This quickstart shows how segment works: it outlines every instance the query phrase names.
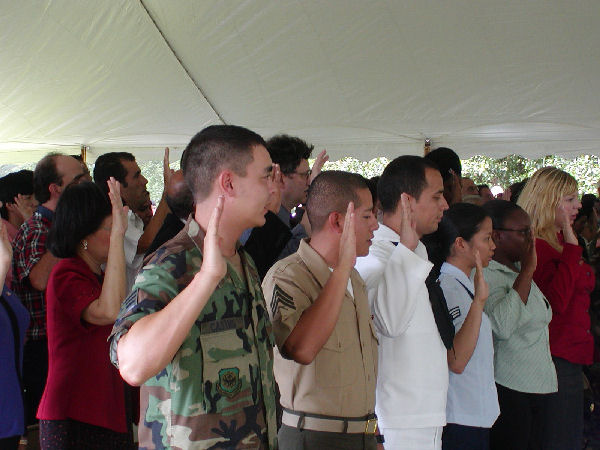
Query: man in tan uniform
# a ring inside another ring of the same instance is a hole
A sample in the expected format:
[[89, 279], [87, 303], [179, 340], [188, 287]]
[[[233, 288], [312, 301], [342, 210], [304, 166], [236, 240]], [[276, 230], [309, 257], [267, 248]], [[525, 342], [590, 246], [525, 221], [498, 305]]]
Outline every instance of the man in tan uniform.
[[312, 231], [312, 239], [301, 241], [298, 251], [275, 264], [268, 272], [262, 285], [268, 302], [277, 346], [274, 357], [274, 371], [281, 393], [281, 404], [283, 408], [282, 426], [278, 434], [280, 449], [313, 449], [317, 448], [376, 449], [376, 420], [374, 414], [377, 354], [377, 340], [372, 323], [364, 282], [354, 268], [356, 257], [368, 254], [373, 232], [378, 226], [373, 210], [372, 198], [364, 178], [359, 175], [338, 171], [327, 171], [318, 176], [310, 186], [306, 208]]

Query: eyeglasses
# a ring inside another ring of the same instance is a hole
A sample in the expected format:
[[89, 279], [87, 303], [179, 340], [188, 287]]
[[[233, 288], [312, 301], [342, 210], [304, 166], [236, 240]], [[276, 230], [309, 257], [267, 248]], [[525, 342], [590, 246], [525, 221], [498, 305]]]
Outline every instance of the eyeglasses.
[[290, 177], [295, 174], [299, 175], [300, 177], [305, 179], [309, 179], [310, 176], [312, 171], [309, 169], [308, 171], [304, 172], [297, 172], [295, 171], [285, 174]]
[[498, 228], [494, 228], [494, 230], [500, 231], [504, 231], [517, 232], [522, 234], [523, 236], [528, 237], [531, 235], [531, 228], [529, 227], [522, 229], [518, 229]]

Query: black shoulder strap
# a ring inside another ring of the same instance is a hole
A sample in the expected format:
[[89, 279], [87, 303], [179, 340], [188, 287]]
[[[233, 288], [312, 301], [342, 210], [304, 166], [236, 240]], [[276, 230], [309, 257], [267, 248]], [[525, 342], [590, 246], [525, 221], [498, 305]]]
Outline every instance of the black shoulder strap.
[[457, 279], [455, 280], [465, 289], [472, 300], [474, 299], [474, 295], [462, 282]]
[[22, 380], [21, 368], [20, 359], [20, 339], [18, 323], [17, 318], [15, 313], [6, 300], [4, 296], [0, 296], [0, 302], [5, 309], [10, 320], [13, 334], [14, 350], [14, 362], [16, 371], [21, 389], [21, 392], [23, 387]]

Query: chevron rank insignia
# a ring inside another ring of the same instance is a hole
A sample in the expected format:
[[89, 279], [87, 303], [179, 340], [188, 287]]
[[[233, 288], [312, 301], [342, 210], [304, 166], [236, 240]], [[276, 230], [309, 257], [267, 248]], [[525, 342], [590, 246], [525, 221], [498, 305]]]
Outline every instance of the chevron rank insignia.
[[272, 297], [271, 304], [271, 308], [273, 316], [274, 317], [278, 308], [282, 307], [295, 310], [295, 305], [292, 297], [276, 284], [275, 284]]
[[448, 310], [453, 320], [455, 320], [461, 316], [461, 312], [459, 306], [456, 306]]

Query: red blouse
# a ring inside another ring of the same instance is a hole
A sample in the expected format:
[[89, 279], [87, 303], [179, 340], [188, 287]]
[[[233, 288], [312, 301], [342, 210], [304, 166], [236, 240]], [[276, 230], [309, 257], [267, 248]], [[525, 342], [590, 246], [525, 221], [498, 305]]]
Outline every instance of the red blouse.
[[107, 339], [112, 329], [112, 325], [100, 326], [92, 325], [83, 321], [81, 317], [82, 311], [93, 301], [98, 298], [101, 292], [101, 281], [81, 258], [68, 258], [60, 261], [53, 269], [49, 278], [46, 292], [47, 310], [47, 325], [49, 356], [49, 368], [47, 381], [37, 414], [38, 419], [51, 420], [63, 420], [68, 418], [120, 432], [126, 432], [125, 397], [124, 384], [118, 372], [109, 360], [109, 346]]
[[593, 360], [594, 341], [590, 331], [590, 317], [588, 311], [590, 303], [590, 294], [595, 284], [595, 277], [592, 268], [582, 260], [582, 250], [581, 246], [565, 243], [559, 234], [559, 241], [564, 248], [561, 254], [543, 239], [536, 239], [537, 267], [533, 277], [535, 282], [551, 304], [553, 316], [549, 326], [549, 335], [551, 354], [577, 364], [591, 364]]

